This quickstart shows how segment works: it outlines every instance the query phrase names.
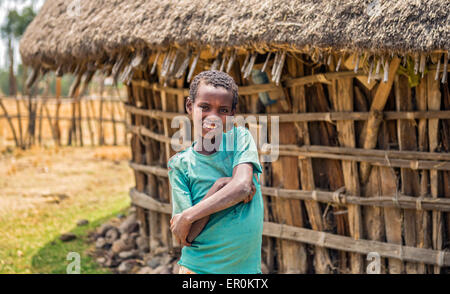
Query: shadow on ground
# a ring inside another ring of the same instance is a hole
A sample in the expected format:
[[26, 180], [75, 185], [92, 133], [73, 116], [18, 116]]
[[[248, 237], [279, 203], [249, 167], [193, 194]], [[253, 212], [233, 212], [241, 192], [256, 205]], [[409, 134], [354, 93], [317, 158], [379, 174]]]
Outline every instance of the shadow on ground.
[[116, 217], [120, 213], [125, 214], [128, 209], [123, 209], [123, 210], [113, 213], [107, 216], [90, 222], [87, 225], [73, 228], [70, 233], [76, 234], [77, 238], [71, 241], [63, 242], [58, 237], [44, 245], [32, 258], [32, 273], [53, 274], [66, 274], [68, 265], [74, 261], [71, 257], [68, 261], [68, 254], [72, 252], [77, 252], [80, 256], [80, 274], [106, 274], [112, 272], [107, 268], [103, 268], [95, 262], [95, 260], [88, 254], [90, 250], [94, 250], [96, 245], [88, 242], [88, 233], [109, 220]]

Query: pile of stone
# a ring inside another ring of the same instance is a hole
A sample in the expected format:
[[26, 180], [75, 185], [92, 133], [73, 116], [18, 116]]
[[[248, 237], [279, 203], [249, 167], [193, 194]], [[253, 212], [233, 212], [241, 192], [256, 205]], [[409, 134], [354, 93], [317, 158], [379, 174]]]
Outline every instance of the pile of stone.
[[140, 227], [133, 206], [126, 217], [121, 215], [100, 226], [97, 230], [90, 233], [89, 236], [90, 241], [95, 243], [95, 251], [92, 252], [93, 256], [97, 262], [104, 267], [110, 268], [113, 272], [123, 274], [167, 274], [178, 273], [177, 257], [169, 254], [167, 247], [160, 247], [152, 248], [151, 253], [149, 249], [149, 242], [148, 238], [139, 233]]

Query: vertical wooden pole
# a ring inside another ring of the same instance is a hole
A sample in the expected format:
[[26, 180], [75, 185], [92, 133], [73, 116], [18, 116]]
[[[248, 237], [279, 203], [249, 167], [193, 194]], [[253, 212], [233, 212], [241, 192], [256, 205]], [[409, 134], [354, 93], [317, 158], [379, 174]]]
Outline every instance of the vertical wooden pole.
[[[365, 206], [360, 208], [363, 221], [363, 230], [366, 235], [365, 237], [370, 240], [381, 241], [385, 241], [385, 228], [383, 214], [383, 208], [375, 206]], [[361, 193], [366, 197], [378, 197], [382, 195], [381, 190], [381, 177], [379, 167], [373, 166], [367, 182], [365, 185], [361, 185]], [[354, 86], [355, 111], [365, 112], [368, 111], [368, 102], [366, 96], [358, 86]], [[355, 132], [360, 135], [364, 124], [355, 122]], [[381, 273], [385, 273], [386, 269], [385, 265], [386, 261], [383, 257], [381, 260]], [[370, 96], [374, 90], [367, 93]]]
[[[417, 243], [420, 248], [431, 248], [431, 233], [430, 226], [431, 228], [430, 212], [421, 210], [416, 213], [418, 227], [417, 230]], [[420, 111], [427, 111], [427, 78], [422, 78], [420, 83], [416, 88], [416, 97], [417, 109]], [[417, 130], [418, 130], [418, 150], [422, 152], [428, 151], [427, 119], [420, 119]], [[420, 197], [429, 197], [429, 170], [420, 170]], [[427, 266], [424, 264], [418, 264], [418, 273], [427, 273]]]
[[[142, 141], [143, 137], [140, 135], [133, 135], [134, 139], [134, 146], [133, 150], [135, 155], [134, 160], [137, 164], [146, 164], [144, 155], [145, 147]], [[141, 207], [136, 207], [137, 217], [140, 223], [140, 229], [141, 235], [147, 237], [148, 233], [147, 218], [145, 209]], [[134, 106], [140, 108], [146, 105], [145, 100], [143, 89], [138, 86], [131, 86], [134, 99]], [[143, 172], [135, 171], [136, 183], [136, 189], [140, 192], [145, 192], [146, 184], [146, 176]], [[143, 121], [146, 119], [140, 115], [135, 115], [135, 126], [139, 127], [144, 126]], [[137, 74], [140, 78], [142, 76], [142, 72], [138, 72]]]
[[[301, 189], [309, 191], [315, 190], [314, 174], [312, 162], [311, 158], [298, 159], [298, 167], [300, 171]], [[316, 273], [322, 274], [331, 273], [332, 271], [332, 265], [330, 257], [326, 248], [318, 246], [314, 246], [314, 269]], [[323, 231], [325, 228], [322, 217], [322, 212], [318, 202], [309, 200], [305, 200], [304, 202], [308, 216], [310, 222], [313, 230], [319, 231]], [[303, 113], [307, 112], [305, 92], [305, 86], [299, 86], [291, 88], [292, 108], [292, 112], [297, 113]], [[303, 63], [297, 62], [294, 58], [288, 58], [287, 62], [289, 74], [294, 78], [299, 77], [304, 75]], [[308, 122], [300, 122], [295, 124], [299, 138], [305, 146], [311, 144], [309, 133]]]
[[[8, 112], [4, 104], [3, 103], [2, 98], [0, 98], [0, 106], [2, 109], [10, 126], [12, 134], [13, 134], [14, 140], [17, 148], [18, 147], [21, 146], [18, 144], [20, 144], [16, 134], [15, 128], [11, 118], [8, 114]], [[18, 115], [18, 120], [20, 120], [20, 115]]]
[[[160, 228], [158, 227], [158, 223], [159, 213], [149, 210], [147, 213], [147, 218], [149, 226], [149, 246], [150, 250], [153, 250], [160, 245], [159, 244], [161, 238], [160, 235]], [[157, 160], [158, 148], [159, 144], [156, 144], [156, 141], [152, 139], [147, 139], [145, 144], [146, 164], [149, 165], [156, 165]], [[150, 196], [155, 198], [159, 198], [158, 183], [157, 177], [152, 174], [147, 174], [147, 182], [146, 191]], [[148, 109], [155, 109], [155, 93], [150, 89], [143, 89], [145, 94]], [[149, 130], [154, 130], [155, 126], [155, 122], [154, 119], [147, 117], [144, 123]], [[148, 67], [143, 75], [144, 80], [150, 80]]]
[[[400, 150], [417, 150], [415, 123], [410, 120], [398, 120], [397, 125], [397, 133]], [[397, 111], [408, 111], [413, 110], [411, 92], [408, 82], [407, 77], [402, 75], [396, 75], [395, 80], [395, 95]], [[408, 168], [401, 168], [401, 192], [405, 195], [409, 195], [418, 196], [420, 193], [419, 176], [418, 172]], [[405, 245], [407, 246], [416, 247], [416, 216], [417, 218], [416, 211], [412, 209], [405, 209], [403, 213], [404, 217], [404, 229]], [[406, 262], [406, 273], [418, 273], [416, 263]], [[418, 227], [418, 231], [420, 231], [421, 227]]]
[[[427, 82], [428, 110], [440, 110], [441, 102], [441, 95], [439, 87], [439, 81], [434, 80], [433, 74], [429, 72], [427, 75]], [[442, 250], [443, 242], [443, 225], [442, 212], [436, 211], [432, 211], [432, 241], [433, 249], [438, 250]], [[439, 144], [439, 119], [430, 119], [428, 122], [429, 148], [430, 152], [435, 152]], [[431, 169], [430, 172], [430, 182], [431, 196], [436, 199], [439, 195], [439, 171]], [[439, 274], [442, 269], [438, 266], [434, 266], [434, 274]]]
[[[341, 78], [336, 81], [336, 94], [331, 96], [335, 99], [334, 104], [335, 111], [353, 111], [353, 78]], [[342, 169], [344, 177], [345, 187], [348, 194], [361, 196], [357, 162], [353, 161], [342, 160]], [[354, 148], [356, 145], [355, 130], [353, 121], [338, 121], [336, 125], [338, 133], [338, 139], [341, 146]], [[363, 238], [363, 230], [361, 214], [361, 210], [359, 205], [348, 205], [348, 216], [350, 231], [350, 235], [356, 240]], [[364, 264], [362, 256], [360, 254], [352, 253], [350, 255], [350, 266], [352, 273], [364, 273]]]
[[92, 123], [92, 119], [94, 115], [94, 113], [90, 111], [89, 107], [90, 102], [89, 100], [85, 100], [86, 119], [90, 136], [91, 146], [95, 146], [95, 143], [93, 129], [91, 123]]
[[18, 120], [19, 139], [19, 143], [18, 147], [22, 147], [23, 149], [24, 143], [22, 125], [22, 116], [21, 111], [19, 98], [16, 95], [15, 99], [17, 112]]
[[[370, 114], [369, 119], [365, 122], [362, 133], [360, 137], [360, 146], [365, 149], [371, 149], [376, 147], [380, 126], [381, 124], [383, 128], [382, 134], [386, 139], [388, 136], [385, 124], [382, 124], [382, 117], [381, 113], [385, 106], [388, 98], [391, 91], [397, 70], [400, 64], [400, 58], [394, 57], [390, 63], [387, 82], [380, 82], [377, 88], [370, 107]], [[386, 234], [386, 238], [389, 243], [402, 244], [402, 219], [401, 210], [394, 207], [384, 209], [385, 226]], [[381, 195], [393, 196], [397, 195], [397, 189], [395, 172], [391, 169], [387, 167], [379, 167], [379, 173], [381, 185]], [[399, 259], [388, 259], [389, 267], [389, 273], [402, 273], [403, 269], [403, 263]], [[370, 175], [371, 167], [369, 163], [361, 162], [360, 167], [360, 179], [361, 183], [365, 184]], [[388, 144], [384, 142], [380, 142], [380, 148], [388, 148]]]
[[59, 114], [61, 103], [61, 77], [57, 77], [56, 80], [56, 88], [55, 90], [57, 102], [55, 117], [55, 127], [57, 136], [56, 145], [59, 146], [61, 145], [61, 132], [59, 118]]
[[[84, 146], [83, 133], [82, 123], [83, 121], [81, 103], [82, 97], [77, 95], [77, 101], [76, 105], [78, 114], [77, 121], [77, 126], [76, 130], [78, 131], [80, 146]], [[82, 93], [79, 94], [82, 95]]]
[[112, 97], [111, 96], [110, 105], [111, 116], [113, 127], [113, 145], [117, 146], [117, 134], [116, 125], [115, 116], [114, 101], [112, 101]]
[[[277, 239], [278, 249], [278, 257], [279, 271], [282, 273], [307, 273], [308, 269], [306, 248], [305, 244], [300, 243], [288, 240], [283, 240]], [[289, 156], [279, 156], [278, 160], [272, 163], [272, 183], [273, 187], [289, 189], [300, 189], [298, 161]], [[284, 224], [302, 227], [304, 226], [304, 219], [301, 202], [297, 200], [286, 199], [275, 197], [272, 202], [272, 206], [274, 214], [274, 220], [280, 224]], [[279, 123], [279, 144], [297, 144], [297, 131], [293, 123]], [[270, 105], [266, 107], [267, 113], [275, 113], [286, 112], [290, 110], [283, 110], [282, 104], [278, 100], [277, 103]]]
[[43, 106], [44, 102], [42, 100], [40, 104], [39, 102], [39, 98], [36, 103], [37, 103], [39, 111], [38, 129], [38, 144], [41, 145], [42, 143], [42, 124], [43, 110]]
[[[361, 146], [365, 149], [371, 149], [376, 147], [378, 131], [382, 118], [381, 114], [386, 104], [387, 99], [392, 88], [392, 87], [396, 73], [400, 64], [400, 58], [394, 57], [391, 61], [389, 68], [388, 78], [388, 82], [381, 82], [378, 87], [370, 108], [370, 114], [369, 118], [365, 124], [361, 137]], [[360, 165], [360, 174], [361, 182], [365, 183], [368, 177], [371, 166], [369, 163], [362, 162]]]
[[104, 101], [103, 92], [102, 90], [100, 97], [99, 116], [99, 146], [101, 146], [105, 144], [104, 140], [103, 123], [103, 111]]

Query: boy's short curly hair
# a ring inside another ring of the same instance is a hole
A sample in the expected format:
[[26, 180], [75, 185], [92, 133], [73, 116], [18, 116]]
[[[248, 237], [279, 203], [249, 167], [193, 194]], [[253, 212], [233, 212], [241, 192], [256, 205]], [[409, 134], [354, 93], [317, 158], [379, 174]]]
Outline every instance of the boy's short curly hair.
[[221, 71], [213, 70], [205, 71], [198, 74], [194, 79], [190, 85], [190, 97], [194, 103], [198, 90], [198, 88], [201, 82], [207, 85], [211, 85], [216, 88], [221, 87], [225, 89], [231, 93], [233, 98], [232, 105], [232, 110], [236, 109], [236, 106], [238, 102], [238, 87], [236, 83], [232, 77], [226, 73]]

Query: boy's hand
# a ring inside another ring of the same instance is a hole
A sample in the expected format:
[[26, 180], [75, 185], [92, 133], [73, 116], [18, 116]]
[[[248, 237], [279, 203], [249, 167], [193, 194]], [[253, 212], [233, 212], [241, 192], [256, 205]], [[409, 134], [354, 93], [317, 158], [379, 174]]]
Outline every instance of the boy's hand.
[[246, 203], [250, 202], [253, 198], [256, 192], [256, 188], [254, 184], [255, 183], [252, 183], [251, 190], [251, 191], [249, 195], [249, 196], [246, 197], [243, 202]]
[[178, 214], [174, 215], [170, 222], [170, 228], [172, 232], [182, 245], [187, 246], [191, 246], [191, 244], [187, 242], [187, 237], [191, 227], [192, 223], [191, 223], [184, 217], [183, 213]]

